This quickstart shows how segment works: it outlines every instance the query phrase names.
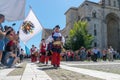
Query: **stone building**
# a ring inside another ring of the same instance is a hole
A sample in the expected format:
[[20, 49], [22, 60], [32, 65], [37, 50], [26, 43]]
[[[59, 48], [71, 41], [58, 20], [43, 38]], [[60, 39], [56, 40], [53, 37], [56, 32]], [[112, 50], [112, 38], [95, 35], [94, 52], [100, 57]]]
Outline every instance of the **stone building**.
[[69, 32], [69, 30], [73, 28], [74, 22], [81, 20], [86, 20], [88, 22], [88, 26], [87, 28], [88, 32], [94, 36], [95, 38], [92, 46], [94, 46], [104, 49], [102, 48], [106, 48], [111, 45], [115, 50], [119, 50], [120, 52], [120, 0], [101, 0], [97, 3], [86, 0], [78, 7], [72, 7], [68, 9], [65, 13], [66, 17], [66, 26], [62, 31], [63, 35], [68, 36]]

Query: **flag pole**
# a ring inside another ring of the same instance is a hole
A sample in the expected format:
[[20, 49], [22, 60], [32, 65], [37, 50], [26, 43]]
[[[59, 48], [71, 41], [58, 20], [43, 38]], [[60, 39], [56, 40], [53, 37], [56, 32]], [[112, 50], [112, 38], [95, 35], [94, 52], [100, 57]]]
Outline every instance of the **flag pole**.
[[[43, 30], [49, 35], [48, 33], [42, 25], [41, 23], [41, 25]], [[34, 14], [34, 12], [31, 5], [29, 5], [29, 7], [33, 12]], [[39, 22], [41, 21], [37, 18], [36, 14], [35, 16], [38, 20]]]

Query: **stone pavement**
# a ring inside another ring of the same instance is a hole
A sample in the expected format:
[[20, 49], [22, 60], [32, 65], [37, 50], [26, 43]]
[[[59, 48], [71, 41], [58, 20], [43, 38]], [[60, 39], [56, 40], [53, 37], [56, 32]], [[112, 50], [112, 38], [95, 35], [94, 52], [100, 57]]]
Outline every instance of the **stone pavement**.
[[24, 75], [14, 76], [8, 76], [6, 75], [15, 69], [15, 68], [6, 69], [0, 70], [0, 80], [52, 80], [44, 71], [37, 69], [40, 67], [38, 67], [33, 63], [27, 63], [25, 70], [23, 74]]
[[107, 61], [95, 62], [92, 61], [88, 62], [83, 62], [77, 61], [73, 61], [71, 62], [60, 62], [64, 65], [70, 66], [74, 66], [85, 65], [110, 65], [119, 64], [120, 66], [120, 62], [118, 61], [111, 62]]
[[[43, 70], [34, 63], [32, 63], [28, 62], [25, 69], [23, 74], [22, 75], [14, 76], [8, 76], [6, 75], [15, 69], [16, 68], [4, 69], [0, 70], [0, 80], [52, 80]], [[118, 74], [111, 73], [105, 72], [94, 70], [79, 68], [74, 67], [70, 67], [70, 65], [87, 65], [87, 64], [91, 65], [89, 64], [94, 65], [100, 65], [107, 64], [105, 65], [112, 64], [110, 65], [114, 64], [112, 65], [116, 64], [120, 64], [119, 62], [117, 63], [118, 62], [113, 63], [115, 62], [105, 62], [107, 63], [101, 62], [96, 63], [88, 62], [81, 62], [83, 63], [77, 62], [62, 62], [61, 68], [64, 69], [75, 72], [85, 75], [87, 75], [98, 78], [106, 80], [120, 80], [120, 75]]]
[[[86, 63], [82, 62], [83, 63], [77, 62], [71, 62], [73, 63], [69, 62], [63, 62], [61, 63], [65, 65], [61, 65], [61, 68], [75, 72], [80, 73], [82, 74], [91, 76], [96, 77], [101, 79], [110, 80], [120, 80], [120, 75], [118, 74], [111, 73], [105, 72], [94, 70], [79, 68], [74, 67], [72, 66], [78, 65], [76, 66], [83, 65], [89, 65], [87, 66], [92, 65], [109, 65], [120, 64], [119, 62], [99, 62], [95, 63], [91, 62], [84, 62]], [[70, 67], [71, 65], [72, 67]]]
[[39, 69], [39, 67], [38, 67], [33, 63], [28, 63], [22, 77], [21, 80], [52, 80], [45, 72]]
[[[9, 77], [7, 77], [7, 73], [8, 74], [16, 68], [8, 68], [6, 69], [0, 69], [0, 80], [14, 80], [13, 78], [14, 78], [13, 76]], [[15, 76], [15, 80], [16, 79], [20, 80], [17, 78], [20, 76]], [[15, 65], [18, 66], [22, 64], [17, 64], [19, 65]], [[11, 79], [11, 78], [12, 78], [13, 79]]]

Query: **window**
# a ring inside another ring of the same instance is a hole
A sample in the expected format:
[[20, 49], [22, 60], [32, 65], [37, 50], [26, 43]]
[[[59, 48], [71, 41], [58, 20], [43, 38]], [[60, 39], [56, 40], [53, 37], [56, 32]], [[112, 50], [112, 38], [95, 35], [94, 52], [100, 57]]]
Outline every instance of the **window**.
[[73, 19], [74, 19], [74, 15], [75, 14], [71, 13], [70, 18]]
[[102, 0], [101, 5], [102, 3], [102, 7], [105, 7], [105, 0]]
[[81, 20], [80, 19], [80, 16], [79, 15], [77, 21]]
[[97, 42], [94, 42], [94, 47], [97, 47]]
[[94, 31], [94, 36], [96, 36], [97, 35], [97, 31], [95, 29]]
[[116, 1], [114, 1], [114, 7], [116, 7]]
[[108, 5], [111, 6], [111, 0], [108, 0]]
[[96, 24], [94, 24], [94, 29], [96, 29]]
[[96, 24], [94, 24], [94, 36], [96, 36], [97, 35]]
[[96, 12], [95, 9], [92, 13], [92, 17], [96, 18]]

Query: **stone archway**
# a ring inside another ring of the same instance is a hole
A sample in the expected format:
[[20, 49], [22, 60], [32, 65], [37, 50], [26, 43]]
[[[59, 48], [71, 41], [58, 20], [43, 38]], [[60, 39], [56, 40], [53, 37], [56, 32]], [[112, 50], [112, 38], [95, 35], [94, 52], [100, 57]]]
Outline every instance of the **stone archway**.
[[119, 45], [120, 41], [120, 37], [119, 26], [119, 19], [117, 15], [113, 13], [109, 13], [111, 14], [108, 14], [106, 18], [107, 22], [107, 43], [109, 47], [111, 45], [115, 50], [119, 50], [120, 52], [120, 43]]

